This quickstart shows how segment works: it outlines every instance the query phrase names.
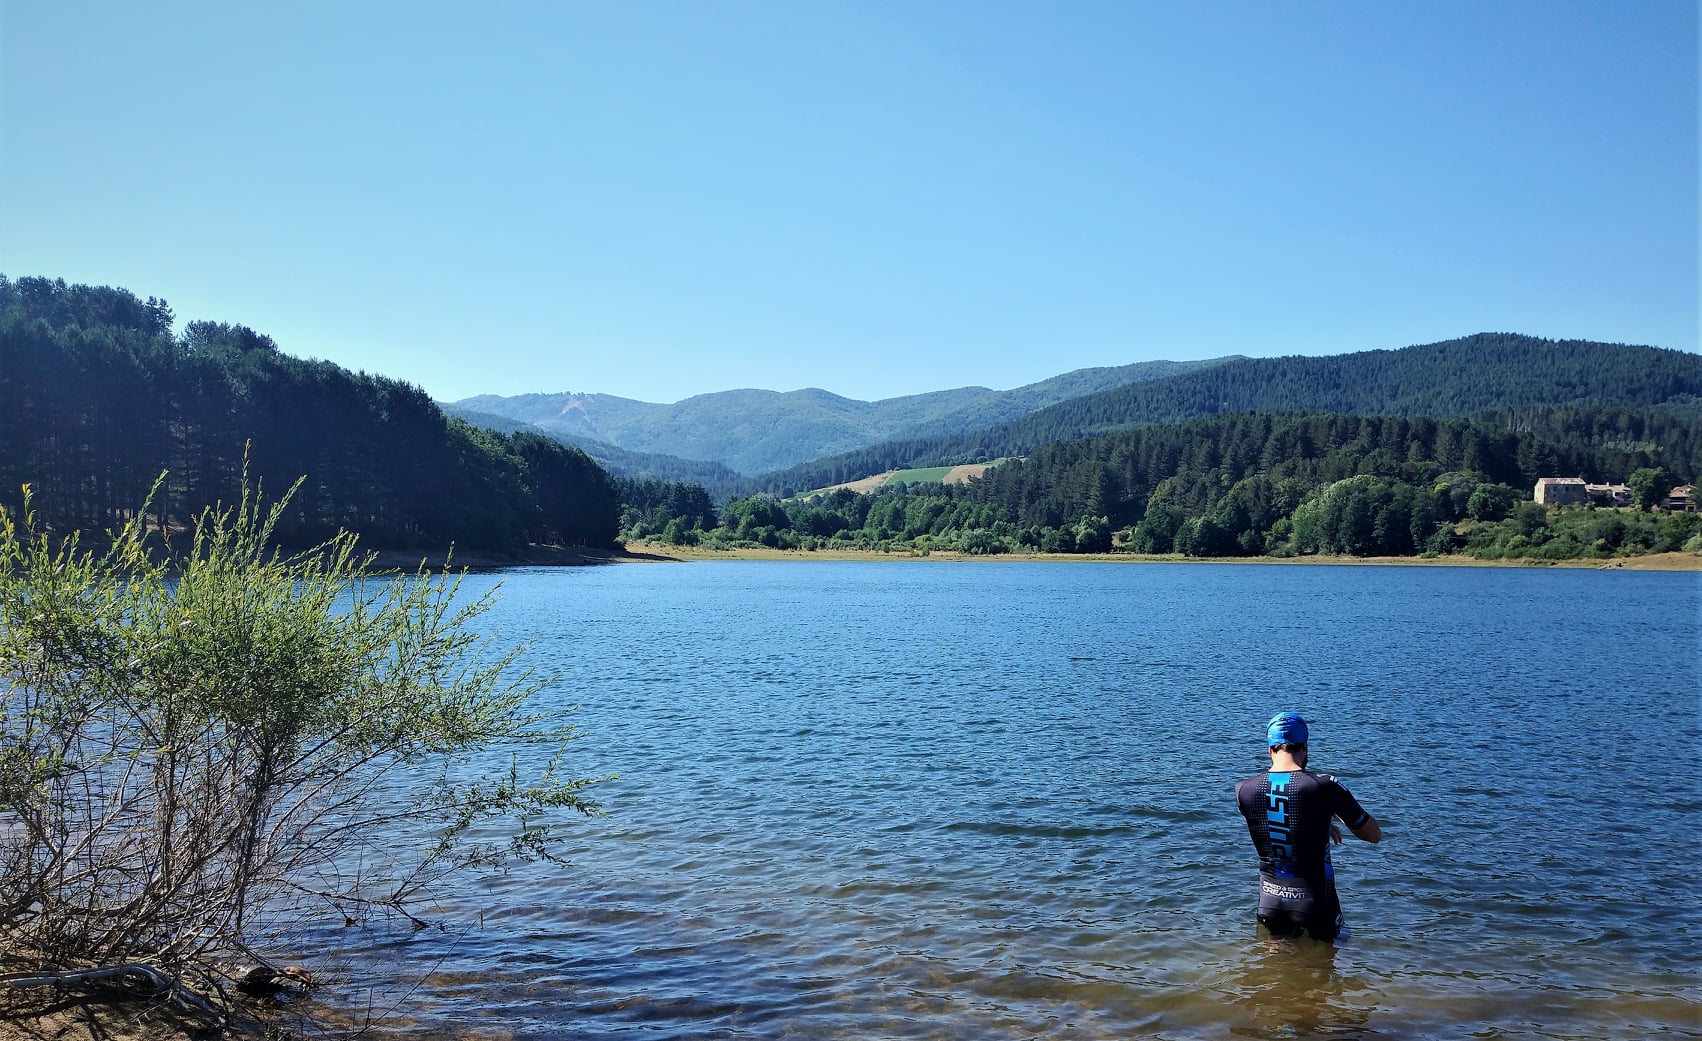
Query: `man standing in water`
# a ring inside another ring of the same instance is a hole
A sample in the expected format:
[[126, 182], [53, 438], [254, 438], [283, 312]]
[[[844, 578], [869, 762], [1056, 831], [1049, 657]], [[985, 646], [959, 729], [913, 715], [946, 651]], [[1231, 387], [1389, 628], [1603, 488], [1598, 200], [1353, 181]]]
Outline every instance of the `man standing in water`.
[[1359, 805], [1347, 788], [1333, 776], [1308, 772], [1308, 727], [1302, 716], [1286, 711], [1273, 717], [1266, 728], [1271, 766], [1267, 774], [1242, 780], [1236, 787], [1237, 800], [1260, 860], [1260, 892], [1257, 911], [1258, 920], [1274, 935], [1297, 936], [1304, 932], [1319, 940], [1333, 941], [1341, 931], [1342, 921], [1328, 845], [1343, 841], [1332, 818], [1339, 818], [1357, 838], [1376, 844], [1382, 838], [1378, 822]]

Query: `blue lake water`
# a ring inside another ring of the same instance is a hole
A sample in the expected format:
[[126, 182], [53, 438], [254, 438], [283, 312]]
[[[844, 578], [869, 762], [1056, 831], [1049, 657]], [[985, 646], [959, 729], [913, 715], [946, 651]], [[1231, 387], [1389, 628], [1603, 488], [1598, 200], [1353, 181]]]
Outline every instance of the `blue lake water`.
[[[468, 578], [470, 587], [501, 581], [504, 599], [487, 621], [506, 640], [533, 640], [532, 664], [559, 675], [547, 698], [584, 732], [569, 756], [574, 775], [621, 775], [596, 790], [611, 816], [569, 826], [569, 866], [533, 865], [465, 887], [446, 908], [451, 930], [339, 932], [348, 981], [321, 994], [326, 1004], [391, 1009], [384, 1029], [475, 1038], [1553, 1038], [1702, 1037], [1702, 889], [1698, 866], [1702, 581], [1697, 575], [1579, 570], [899, 561], [891, 562], [725, 562], [525, 571]], [[1386, 831], [1380, 847], [1350, 841], [1334, 855], [1350, 935], [1335, 946], [1266, 939], [1253, 926], [1256, 862], [1232, 796], [1234, 781], [1264, 769], [1263, 722], [1279, 709], [1300, 710], [1313, 724], [1312, 768], [1341, 775]]]

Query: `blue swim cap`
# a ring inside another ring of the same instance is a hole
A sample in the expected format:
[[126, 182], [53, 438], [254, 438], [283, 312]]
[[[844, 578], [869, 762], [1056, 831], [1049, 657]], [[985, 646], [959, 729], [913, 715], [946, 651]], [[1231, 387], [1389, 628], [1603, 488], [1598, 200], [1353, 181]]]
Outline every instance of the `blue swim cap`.
[[1271, 718], [1267, 730], [1267, 745], [1272, 746], [1280, 744], [1308, 744], [1308, 727], [1306, 722], [1299, 714], [1291, 712], [1282, 712]]

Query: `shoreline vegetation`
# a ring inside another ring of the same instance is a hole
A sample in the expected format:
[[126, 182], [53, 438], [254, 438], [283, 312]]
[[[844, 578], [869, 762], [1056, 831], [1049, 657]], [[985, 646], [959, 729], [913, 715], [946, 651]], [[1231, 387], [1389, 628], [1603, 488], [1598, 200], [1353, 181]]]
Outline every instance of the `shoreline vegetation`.
[[1454, 567], [1499, 568], [1517, 567], [1654, 571], [1702, 571], [1702, 553], [1678, 551], [1611, 558], [1578, 558], [1552, 561], [1528, 558], [1481, 559], [1462, 554], [1430, 557], [1322, 555], [1286, 557], [1190, 557], [1179, 554], [1098, 553], [1009, 553], [988, 555], [936, 550], [921, 552], [899, 549], [886, 552], [866, 549], [772, 549], [764, 547], [717, 548], [669, 545], [661, 542], [634, 541], [625, 554], [613, 554], [610, 562], [633, 561], [689, 562], [722, 560], [823, 561], [1046, 562], [1156, 563], [1198, 565], [1250, 564], [1263, 565]]
[[[509, 552], [375, 548], [356, 547], [356, 555], [366, 557], [373, 574], [437, 573], [447, 570], [483, 573], [522, 568], [600, 566], [619, 564], [746, 560], [793, 561], [1065, 562], [1354, 566], [1519, 567], [1612, 570], [1702, 571], [1702, 551], [1685, 550], [1551, 560], [1532, 557], [1479, 558], [1468, 553], [1417, 555], [1384, 555], [1318, 554], [1205, 557], [1174, 553], [1141, 553], [1122, 550], [1096, 553], [1019, 550], [988, 554], [896, 543], [885, 549], [866, 546], [769, 547], [757, 544], [729, 545], [723, 542], [676, 544], [657, 538], [635, 538], [616, 548], [533, 544]], [[100, 549], [106, 541], [97, 537], [82, 539], [82, 549]]]
[[[555, 832], [569, 814], [601, 815], [586, 790], [600, 779], [569, 777], [556, 766], [575, 731], [527, 707], [547, 682], [518, 664], [524, 648], [504, 646], [475, 624], [494, 602], [494, 590], [460, 597], [457, 568], [414, 581], [404, 573], [385, 578], [351, 533], [294, 555], [278, 550], [274, 532], [294, 493], [267, 502], [245, 479], [235, 505], [205, 512], [183, 540], [160, 540], [145, 507], [95, 549], [39, 526], [27, 487], [17, 515], [0, 505], [0, 678], [8, 696], [0, 713], [0, 801], [6, 838], [0, 896], [8, 909], [0, 952], [0, 1039], [296, 1038], [320, 1033], [303, 1010], [298, 1032], [282, 999], [312, 988], [312, 972], [268, 950], [308, 920], [403, 921], [424, 929], [441, 908], [437, 886], [468, 869], [495, 870], [551, 857]], [[524, 746], [549, 756], [547, 765], [512, 766], [497, 780], [458, 775], [450, 769], [487, 749]], [[368, 837], [380, 825], [408, 840], [374, 845]]]
[[841, 548], [787, 549], [752, 546], [724, 548], [708, 546], [675, 545], [653, 540], [633, 540], [620, 550], [533, 545], [513, 555], [446, 553], [388, 549], [373, 551], [373, 571], [394, 573], [445, 569], [490, 572], [519, 568], [746, 560], [789, 561], [982, 563], [1001, 562], [1128, 563], [1206, 565], [1242, 564], [1275, 565], [1511, 568], [1515, 567], [1608, 570], [1702, 572], [1702, 552], [1675, 551], [1607, 558], [1578, 558], [1555, 560], [1528, 558], [1481, 559], [1465, 554], [1422, 556], [1359, 556], [1332, 554], [1280, 557], [1192, 557], [1181, 554], [1011, 552], [992, 555], [940, 550]]
[[651, 539], [634, 539], [623, 549], [595, 549], [582, 546], [531, 546], [515, 554], [445, 553], [390, 549], [372, 551], [374, 572], [414, 572], [423, 564], [428, 571], [459, 570], [486, 572], [538, 567], [598, 567], [610, 564], [680, 564], [714, 560], [857, 561], [957, 563], [1032, 562], [1127, 564], [1240, 564], [1311, 565], [1323, 567], [1388, 567], [1560, 568], [1602, 571], [1702, 571], [1702, 553], [1681, 551], [1606, 558], [1580, 557], [1564, 560], [1540, 560], [1532, 557], [1484, 559], [1461, 553], [1422, 557], [1373, 556], [1357, 557], [1344, 554], [1316, 554], [1292, 557], [1192, 557], [1177, 553], [964, 553], [952, 550], [872, 549], [781, 549], [764, 546], [677, 546]]

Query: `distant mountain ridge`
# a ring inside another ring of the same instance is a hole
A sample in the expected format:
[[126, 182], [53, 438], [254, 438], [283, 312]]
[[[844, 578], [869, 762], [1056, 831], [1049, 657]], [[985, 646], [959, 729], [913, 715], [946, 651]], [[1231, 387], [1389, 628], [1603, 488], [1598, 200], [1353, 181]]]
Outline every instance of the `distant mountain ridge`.
[[1235, 360], [1222, 358], [1187, 362], [1156, 361], [1077, 370], [1008, 391], [965, 387], [867, 402], [850, 399], [816, 388], [787, 392], [745, 389], [697, 395], [673, 404], [653, 404], [606, 394], [544, 393], [509, 396], [481, 395], [446, 404], [444, 410], [479, 425], [493, 426], [490, 416], [522, 423], [572, 443], [600, 459], [588, 441], [629, 452], [722, 464], [745, 475], [772, 471], [894, 439], [965, 433], [1005, 423], [1059, 402], [1132, 383], [1171, 378]]
[[579, 449], [613, 475], [700, 485], [715, 499], [722, 500], [737, 494], [750, 480], [722, 463], [661, 454], [630, 451], [594, 438], [548, 430], [534, 424], [500, 415], [449, 405], [439, 405], [446, 415], [466, 422], [474, 426], [510, 435], [523, 432], [548, 437]]

